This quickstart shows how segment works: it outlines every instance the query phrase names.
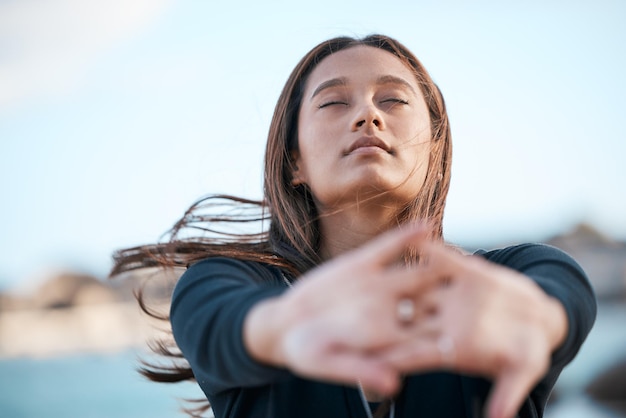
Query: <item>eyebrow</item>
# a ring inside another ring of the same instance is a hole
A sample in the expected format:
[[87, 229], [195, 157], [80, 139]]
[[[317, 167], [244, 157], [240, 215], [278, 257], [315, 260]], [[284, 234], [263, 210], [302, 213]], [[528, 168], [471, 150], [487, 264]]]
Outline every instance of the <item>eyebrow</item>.
[[417, 96], [417, 93], [414, 88], [409, 82], [402, 78], [396, 76], [390, 75], [385, 75], [377, 78], [377, 84], [380, 85], [389, 84], [393, 84], [400, 85], [409, 89], [413, 94]]
[[[393, 84], [402, 86], [409, 89], [415, 96], [417, 93], [412, 85], [407, 81], [402, 78], [396, 76], [390, 75], [383, 75], [377, 79], [376, 84], [378, 85]], [[323, 82], [316, 88], [312, 94], [310, 99], [312, 99], [317, 95], [324, 90], [335, 87], [340, 86], [344, 86], [348, 85], [346, 77], [342, 77], [338, 78], [334, 78]]]
[[348, 83], [345, 77], [339, 77], [341, 78], [336, 78], [328, 80], [323, 82], [316, 88], [312, 94], [310, 99], [312, 99], [322, 91], [329, 88], [340, 86], [344, 86]]

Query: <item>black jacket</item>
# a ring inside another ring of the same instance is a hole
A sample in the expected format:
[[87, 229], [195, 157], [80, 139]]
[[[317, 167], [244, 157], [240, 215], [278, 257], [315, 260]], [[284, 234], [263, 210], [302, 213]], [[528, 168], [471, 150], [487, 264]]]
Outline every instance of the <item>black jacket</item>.
[[[265, 264], [213, 257], [190, 267], [181, 278], [174, 291], [171, 308], [171, 324], [176, 342], [191, 365], [197, 380], [210, 402], [216, 418], [367, 418], [356, 388], [302, 379], [283, 369], [265, 366], [253, 360], [245, 350], [242, 339], [243, 321], [249, 309], [260, 300], [281, 294], [287, 287], [280, 269]], [[565, 343], [553, 355], [550, 370], [532, 391], [519, 412], [519, 417], [541, 417], [551, 390], [564, 366], [574, 358], [595, 320], [596, 304], [593, 292], [585, 273], [573, 259], [558, 249], [545, 245], [526, 244], [498, 250], [476, 253], [493, 262], [504, 265], [530, 277], [548, 294], [558, 299], [565, 308], [570, 323]], [[404, 387], [396, 402], [396, 417], [478, 417], [492, 384], [486, 379], [441, 372], [416, 374], [406, 378]]]

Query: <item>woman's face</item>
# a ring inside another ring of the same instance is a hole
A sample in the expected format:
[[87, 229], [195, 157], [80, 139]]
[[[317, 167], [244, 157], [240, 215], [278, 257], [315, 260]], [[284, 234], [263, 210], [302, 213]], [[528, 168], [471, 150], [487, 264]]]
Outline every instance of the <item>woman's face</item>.
[[307, 80], [298, 118], [298, 150], [293, 153], [296, 169], [293, 174], [293, 184], [307, 184], [321, 209], [341, 207], [344, 203], [353, 204], [361, 199], [379, 195], [383, 192], [387, 203], [405, 204], [415, 199], [423, 184], [428, 169], [431, 134], [428, 109], [414, 75], [396, 56], [384, 50], [367, 46], [356, 46], [338, 52], [323, 59], [312, 72]]

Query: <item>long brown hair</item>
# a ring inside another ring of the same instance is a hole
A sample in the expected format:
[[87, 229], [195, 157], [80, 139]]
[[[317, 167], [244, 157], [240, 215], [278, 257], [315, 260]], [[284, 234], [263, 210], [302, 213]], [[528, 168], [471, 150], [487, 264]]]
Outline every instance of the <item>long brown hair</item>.
[[[338, 37], [320, 43], [305, 55], [291, 73], [279, 97], [270, 126], [266, 148], [264, 174], [264, 200], [257, 201], [222, 195], [206, 197], [195, 203], [174, 226], [164, 242], [121, 250], [114, 254], [114, 265], [110, 276], [146, 267], [183, 267], [207, 257], [224, 256], [276, 265], [288, 271], [295, 277], [318, 264], [320, 260], [318, 253], [320, 241], [319, 217], [311, 195], [306, 186], [294, 187], [291, 182], [293, 170], [292, 151], [298, 149], [298, 115], [306, 81], [313, 70], [325, 57], [344, 49], [362, 45], [386, 50], [401, 60], [414, 74], [429, 110], [431, 130], [430, 160], [425, 181], [418, 195], [403, 210], [398, 219], [400, 223], [412, 220], [427, 220], [433, 227], [433, 238], [441, 240], [443, 215], [451, 174], [451, 136], [444, 100], [438, 88], [417, 58], [402, 43], [383, 35], [371, 35], [361, 39]], [[170, 366], [145, 364], [141, 372], [150, 379], [162, 382], [175, 382], [193, 379], [193, 374], [172, 340], [156, 341], [153, 350], [173, 360]], [[269, 225], [254, 232], [231, 232], [232, 226], [256, 225]], [[140, 292], [138, 299], [143, 310], [164, 320], [168, 320], [167, 315], [158, 315], [150, 310]]]

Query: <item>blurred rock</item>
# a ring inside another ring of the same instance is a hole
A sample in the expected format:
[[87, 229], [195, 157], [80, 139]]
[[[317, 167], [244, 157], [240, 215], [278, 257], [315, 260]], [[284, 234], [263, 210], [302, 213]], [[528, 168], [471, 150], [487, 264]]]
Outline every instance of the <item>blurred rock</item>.
[[168, 321], [157, 321], [142, 312], [133, 294], [141, 288], [150, 309], [158, 316], [166, 317], [169, 309], [169, 300], [173, 286], [181, 270], [168, 270], [148, 269], [127, 274], [113, 280], [100, 280], [93, 276], [76, 272], [55, 273], [32, 291], [0, 294], [0, 357], [32, 356], [36, 357], [62, 355], [85, 351], [94, 352], [117, 350], [133, 347], [145, 347], [147, 341], [163, 335], [169, 328]]
[[626, 244], [605, 236], [588, 224], [580, 224], [570, 232], [549, 239], [547, 243], [565, 251], [573, 257], [583, 268], [587, 273], [592, 283], [598, 299], [615, 300], [626, 300]]
[[126, 274], [122, 277], [107, 280], [79, 272], [57, 272], [53, 273], [31, 292], [13, 292], [0, 293], [0, 311], [51, 309], [63, 309], [76, 306], [117, 303], [124, 302], [136, 302], [135, 294], [140, 290], [148, 301], [162, 302], [169, 299], [177, 278], [182, 274], [180, 270], [163, 271], [156, 269], [147, 269]]
[[168, 301], [175, 285], [178, 279], [185, 269], [179, 268], [173, 268], [166, 270], [155, 268], [151, 268], [134, 271], [114, 278], [107, 281], [108, 285], [115, 289], [119, 296], [125, 300], [135, 300], [135, 295], [140, 291], [147, 300], [160, 301]]
[[68, 308], [72, 306], [99, 303], [110, 303], [115, 302], [118, 298], [113, 290], [95, 277], [89, 275], [70, 272], [59, 274], [42, 284], [32, 297], [32, 309]]
[[598, 375], [586, 388], [586, 393], [597, 402], [622, 414], [626, 415], [626, 357], [624, 359]]
[[0, 357], [8, 358], [24, 356], [33, 357], [46, 357], [73, 354], [77, 352], [106, 352], [117, 351], [132, 347], [144, 347], [147, 341], [160, 335], [168, 329], [165, 323], [156, 323], [141, 312], [136, 303], [121, 303], [109, 304], [100, 303], [93, 305], [74, 306], [61, 309], [49, 309], [5, 311], [0, 314]]
[[4, 311], [10, 311], [15, 310], [28, 309], [32, 306], [32, 302], [30, 297], [26, 297], [19, 295], [10, 294], [4, 293], [0, 293], [0, 314]]

